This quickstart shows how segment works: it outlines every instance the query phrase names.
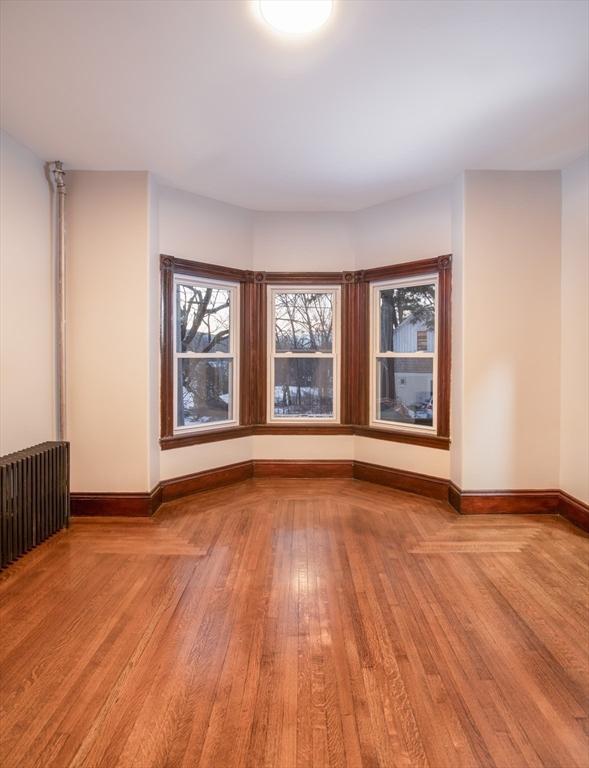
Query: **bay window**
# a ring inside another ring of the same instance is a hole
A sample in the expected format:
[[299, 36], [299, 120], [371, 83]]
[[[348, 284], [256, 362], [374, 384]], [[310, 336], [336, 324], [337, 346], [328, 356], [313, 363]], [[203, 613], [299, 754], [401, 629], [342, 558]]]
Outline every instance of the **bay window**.
[[450, 427], [451, 256], [446, 256], [350, 272], [268, 272], [244, 270], [162, 256], [161, 391], [161, 448], [166, 449], [254, 435], [354, 435], [449, 450]]

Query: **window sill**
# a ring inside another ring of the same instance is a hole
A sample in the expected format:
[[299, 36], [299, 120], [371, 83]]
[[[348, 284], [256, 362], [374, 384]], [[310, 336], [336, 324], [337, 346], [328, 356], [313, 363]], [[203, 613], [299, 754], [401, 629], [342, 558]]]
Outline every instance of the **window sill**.
[[334, 424], [336, 425], [296, 424], [283, 425], [265, 424], [257, 425], [231, 427], [204, 432], [170, 436], [160, 438], [160, 444], [161, 450], [168, 450], [193, 445], [233, 439], [253, 435], [357, 435], [370, 438], [416, 445], [444, 450], [449, 450], [450, 444], [450, 438], [436, 435], [411, 433], [398, 430], [380, 429], [375, 427]]
[[196, 432], [191, 432], [162, 437], [159, 439], [161, 450], [167, 450], [186, 446], [233, 439], [251, 435], [253, 427], [249, 426], [232, 426], [230, 427], [220, 428], [208, 431]]

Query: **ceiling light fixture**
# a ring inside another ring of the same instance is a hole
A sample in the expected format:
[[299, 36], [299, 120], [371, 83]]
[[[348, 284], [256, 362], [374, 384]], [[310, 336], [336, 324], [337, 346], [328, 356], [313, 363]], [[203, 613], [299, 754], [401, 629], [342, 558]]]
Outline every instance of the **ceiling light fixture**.
[[263, 20], [277, 31], [288, 34], [295, 34], [299, 35], [311, 33], [323, 25], [328, 19], [332, 12], [333, 0], [259, 0], [259, 12]]

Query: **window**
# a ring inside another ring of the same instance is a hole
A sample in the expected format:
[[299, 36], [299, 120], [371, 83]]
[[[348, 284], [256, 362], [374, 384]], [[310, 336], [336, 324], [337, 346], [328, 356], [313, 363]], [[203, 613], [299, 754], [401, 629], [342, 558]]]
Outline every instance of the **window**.
[[160, 256], [162, 300], [161, 335], [161, 450], [255, 435], [352, 435], [448, 450], [450, 443], [451, 255], [351, 272], [261, 272]]
[[421, 352], [428, 351], [428, 330], [417, 330], [417, 351]]
[[415, 279], [402, 279], [372, 285], [372, 307], [371, 422], [380, 427], [390, 427], [423, 431], [436, 431], [437, 377], [437, 354], [436, 350], [438, 281], [436, 275]]
[[301, 287], [300, 288], [282, 287], [272, 288], [269, 292], [269, 348], [270, 352], [268, 405], [269, 421], [337, 421], [339, 417], [337, 392], [339, 375], [338, 366], [339, 324], [339, 288]]
[[174, 433], [179, 434], [191, 430], [200, 430], [226, 426], [237, 423], [238, 347], [238, 285], [177, 275], [174, 281]]

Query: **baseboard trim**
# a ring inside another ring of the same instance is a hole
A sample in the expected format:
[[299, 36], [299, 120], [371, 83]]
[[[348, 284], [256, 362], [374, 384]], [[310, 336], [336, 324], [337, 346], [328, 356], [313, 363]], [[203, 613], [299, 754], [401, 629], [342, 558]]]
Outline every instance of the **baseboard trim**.
[[383, 485], [400, 490], [440, 500], [446, 501], [448, 497], [448, 480], [422, 474], [359, 461], [354, 461], [354, 478]]
[[253, 460], [253, 477], [309, 478], [341, 478], [354, 476], [354, 462], [349, 460]]
[[559, 491], [551, 489], [547, 490], [506, 490], [464, 491], [458, 488], [455, 484], [451, 483], [448, 497], [451, 504], [460, 514], [554, 514], [558, 513], [559, 501]]
[[562, 516], [585, 531], [589, 533], [589, 505], [563, 491], [560, 491], [559, 512]]
[[154, 514], [162, 503], [205, 491], [237, 483], [253, 477], [314, 478], [353, 478], [448, 502], [458, 512], [465, 515], [490, 514], [558, 514], [589, 533], [589, 505], [560, 490], [505, 490], [465, 491], [446, 479], [359, 461], [345, 460], [254, 460], [241, 462], [162, 481], [149, 493], [71, 493], [71, 515], [79, 516], [148, 517]]
[[97, 515], [119, 517], [145, 517], [153, 515], [161, 504], [190, 495], [243, 481], [252, 477], [313, 478], [355, 478], [438, 499], [446, 499], [448, 481], [438, 478], [367, 463], [348, 460], [255, 460], [233, 464], [161, 481], [151, 493], [72, 493], [71, 514], [77, 516], [88, 516]]
[[468, 515], [485, 514], [558, 514], [585, 531], [589, 532], [589, 505], [558, 489], [536, 490], [500, 490], [478, 491], [464, 491], [459, 488], [454, 483], [450, 482], [448, 490], [448, 501], [455, 510], [462, 514]]
[[243, 481], [252, 477], [253, 473], [252, 461], [248, 461], [232, 464], [171, 479], [160, 482], [163, 503], [179, 498], [206, 490], [210, 490]]
[[109, 493], [105, 492], [87, 493], [71, 493], [70, 510], [72, 516], [97, 516], [120, 517], [150, 517], [161, 504], [161, 493], [159, 485], [150, 493]]

